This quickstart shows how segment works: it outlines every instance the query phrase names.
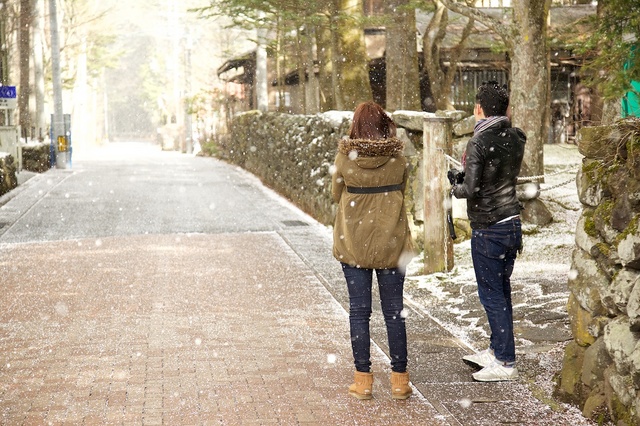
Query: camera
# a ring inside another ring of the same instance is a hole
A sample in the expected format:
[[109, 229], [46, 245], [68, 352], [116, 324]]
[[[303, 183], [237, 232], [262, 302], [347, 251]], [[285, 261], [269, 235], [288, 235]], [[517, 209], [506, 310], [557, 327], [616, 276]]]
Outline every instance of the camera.
[[451, 185], [454, 185], [463, 183], [465, 174], [464, 171], [459, 170], [455, 169], [452, 169], [447, 172], [447, 176], [449, 181]]

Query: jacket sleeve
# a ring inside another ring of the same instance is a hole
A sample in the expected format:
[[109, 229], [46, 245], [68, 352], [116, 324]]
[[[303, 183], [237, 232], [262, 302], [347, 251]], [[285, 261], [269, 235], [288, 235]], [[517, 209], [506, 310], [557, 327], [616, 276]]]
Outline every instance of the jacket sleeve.
[[339, 166], [339, 154], [337, 154], [334, 163], [335, 172], [332, 175], [332, 195], [334, 203], [339, 203], [343, 190], [345, 185], [341, 170]]
[[480, 189], [484, 166], [484, 156], [480, 147], [476, 140], [472, 139], [467, 143], [466, 153], [465, 174], [463, 183], [456, 185], [452, 188], [452, 193], [456, 198], [463, 199], [461, 198], [471, 199], [475, 197]]

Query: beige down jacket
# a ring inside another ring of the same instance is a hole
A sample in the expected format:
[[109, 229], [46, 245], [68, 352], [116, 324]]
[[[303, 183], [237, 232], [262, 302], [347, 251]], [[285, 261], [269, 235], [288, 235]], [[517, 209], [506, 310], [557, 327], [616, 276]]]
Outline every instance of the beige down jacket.
[[334, 238], [333, 253], [335, 258], [341, 262], [354, 266], [370, 269], [402, 268], [410, 261], [414, 254], [404, 201], [404, 191], [407, 180], [407, 162], [402, 153], [404, 144], [396, 138], [377, 140], [342, 139], [339, 144], [332, 181], [332, 193], [334, 201], [338, 204], [334, 227]]

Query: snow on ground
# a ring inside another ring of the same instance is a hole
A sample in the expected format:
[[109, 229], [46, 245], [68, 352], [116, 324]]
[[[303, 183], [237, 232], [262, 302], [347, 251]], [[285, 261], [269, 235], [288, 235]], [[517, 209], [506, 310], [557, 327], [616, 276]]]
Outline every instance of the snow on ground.
[[[545, 145], [545, 183], [541, 185], [540, 198], [553, 215], [553, 222], [546, 226], [523, 224], [524, 251], [517, 259], [512, 279], [512, 293], [514, 309], [514, 328], [519, 369], [522, 377], [543, 398], [553, 401], [554, 375], [560, 372], [565, 345], [571, 340], [570, 325], [566, 309], [568, 295], [567, 280], [571, 264], [571, 254], [575, 244], [575, 229], [582, 207], [579, 201], [574, 180], [582, 158], [575, 145]], [[454, 267], [451, 272], [426, 275], [422, 275], [423, 259], [417, 256], [408, 267], [405, 295], [409, 303], [422, 309], [455, 336], [475, 350], [484, 350], [488, 344], [489, 329], [485, 314], [479, 302], [470, 251], [469, 240], [454, 246]], [[576, 411], [575, 418], [581, 420], [575, 424], [583, 424], [584, 420], [576, 408], [565, 406], [568, 412]]]
[[[542, 186], [541, 199], [553, 214], [553, 223], [546, 226], [523, 224], [523, 253], [518, 257], [512, 279], [514, 307], [529, 310], [536, 310], [538, 315], [545, 317], [566, 315], [564, 308], [569, 293], [566, 284], [570, 266], [570, 257], [575, 243], [574, 239], [575, 227], [581, 211], [574, 180], [576, 173], [575, 168], [571, 171], [549, 176]], [[441, 312], [440, 322], [448, 328], [461, 327], [464, 331], [455, 335], [470, 334], [468, 343], [480, 351], [487, 344], [481, 338], [489, 335], [484, 313], [477, 299], [475, 277], [471, 260], [469, 240], [455, 245], [454, 252], [454, 268], [451, 272], [428, 275], [421, 275], [423, 258], [417, 256], [407, 269], [409, 294], [412, 299], [436, 313]], [[551, 173], [579, 165], [582, 157], [574, 145], [546, 145], [545, 150], [545, 173]], [[540, 327], [545, 327], [549, 324], [532, 317], [528, 311], [529, 321]], [[544, 189], [567, 181], [571, 182], [548, 191]], [[523, 336], [520, 343], [527, 345], [528, 341]], [[549, 315], [552, 311], [559, 315]]]

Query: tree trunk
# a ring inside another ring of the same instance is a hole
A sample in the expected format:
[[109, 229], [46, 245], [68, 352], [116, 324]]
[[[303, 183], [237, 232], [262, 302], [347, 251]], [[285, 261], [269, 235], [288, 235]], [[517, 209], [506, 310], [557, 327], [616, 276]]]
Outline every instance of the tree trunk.
[[336, 108], [335, 101], [334, 85], [332, 84], [333, 62], [332, 64], [333, 50], [331, 22], [330, 19], [326, 25], [318, 28], [317, 35], [317, 51], [319, 74], [319, 98], [321, 111], [328, 111]]
[[334, 64], [339, 64], [338, 75], [338, 85], [342, 109], [353, 110], [360, 102], [372, 100], [372, 93], [369, 80], [369, 70], [364, 38], [364, 30], [362, 20], [363, 0], [339, 0], [340, 10], [340, 18], [338, 22], [339, 58]]
[[512, 122], [526, 133], [527, 139], [522, 175], [543, 175], [543, 146], [547, 141], [549, 132], [550, 76], [549, 52], [547, 42], [547, 31], [550, 0], [525, 0], [514, 2], [514, 27], [513, 42], [510, 50], [511, 60], [511, 90], [510, 99]]
[[31, 43], [30, 41], [31, 33], [30, 29], [32, 21], [32, 17], [31, 0], [20, 0], [20, 17], [19, 38], [18, 42], [20, 55], [19, 54], [20, 72], [20, 84], [18, 94], [19, 126], [21, 126], [22, 136], [26, 138], [31, 134], [31, 121], [29, 108], [30, 88], [30, 69]]
[[282, 47], [284, 43], [284, 36], [283, 34], [281, 18], [277, 16], [276, 31], [276, 47], [275, 64], [276, 70], [277, 92], [277, 112], [283, 112], [286, 110], [285, 89], [286, 89], [283, 72], [283, 64], [285, 59]]
[[335, 104], [334, 105], [336, 110], [344, 110], [344, 101], [342, 93], [342, 89], [340, 73], [341, 69], [341, 52], [339, 30], [340, 25], [339, 8], [338, 0], [334, 0], [335, 4], [331, 12], [331, 29], [330, 33], [331, 39], [332, 52], [331, 59], [331, 81]]
[[308, 30], [306, 40], [307, 51], [306, 54], [306, 72], [308, 79], [305, 93], [306, 95], [306, 102], [305, 100], [307, 114], [315, 114], [319, 112], [319, 102], [318, 95], [319, 91], [318, 84], [318, 79], [315, 73], [314, 53], [315, 39], [315, 29], [311, 24], [307, 24], [307, 28]]
[[34, 46], [33, 50], [34, 62], [34, 78], [35, 98], [36, 104], [34, 124], [36, 128], [36, 136], [39, 140], [43, 140], [46, 132], [46, 119], [44, 111], [45, 93], [44, 66], [44, 7], [43, 0], [34, 0], [33, 5], [34, 18], [33, 25], [33, 38]]
[[3, 13], [0, 13], [0, 84], [4, 85], [8, 84], [9, 73], [8, 66], [9, 58], [7, 30], [8, 22], [8, 7], [7, 0], [0, 0], [0, 9]]
[[415, 8], [409, 8], [409, 0], [393, 0], [388, 2], [387, 13], [391, 18], [391, 22], [386, 26], [386, 46], [385, 50], [386, 66], [386, 109], [390, 111], [401, 110], [408, 110], [421, 111], [421, 105], [419, 79], [419, 72], [417, 52]]
[[454, 109], [451, 97], [451, 89], [457, 69], [457, 64], [464, 48], [466, 42], [474, 27], [475, 21], [473, 18], [469, 18], [457, 45], [450, 50], [449, 66], [446, 71], [442, 68], [441, 59], [441, 44], [447, 32], [447, 26], [449, 22], [447, 9], [440, 1], [436, 1], [436, 10], [433, 17], [428, 25], [423, 39], [424, 65], [429, 80], [434, 103], [437, 110], [450, 110]]
[[441, 2], [436, 2], [436, 9], [425, 31], [423, 41], [424, 69], [429, 79], [430, 87], [433, 100], [428, 104], [435, 105], [436, 110], [454, 109], [449, 101], [446, 91], [446, 87], [444, 83], [444, 73], [441, 66], [440, 45], [446, 34], [446, 29], [448, 22], [448, 12]]
[[507, 46], [511, 60], [511, 115], [515, 126], [522, 128], [527, 135], [527, 144], [525, 150], [523, 168], [520, 175], [542, 175], [544, 165], [543, 146], [547, 141], [549, 130], [550, 70], [547, 41], [547, 30], [549, 11], [551, 0], [524, 0], [513, 2], [513, 23], [509, 25], [486, 14], [479, 10], [448, 0], [440, 0], [449, 9], [480, 21], [501, 36]]
[[300, 113], [305, 114], [307, 113], [306, 97], [307, 85], [306, 77], [305, 73], [306, 69], [305, 52], [303, 44], [302, 36], [299, 31], [296, 31], [296, 46], [295, 50], [296, 60], [295, 62], [298, 75], [298, 95], [299, 109]]
[[305, 73], [306, 66], [305, 55], [306, 50], [303, 45], [305, 43], [302, 41], [303, 37], [300, 31], [296, 31], [296, 45], [294, 51], [296, 56], [295, 57], [296, 71], [298, 74], [297, 100], [300, 114], [307, 114], [307, 100], [306, 96], [307, 88], [307, 81]]
[[257, 109], [264, 112], [268, 111], [268, 85], [267, 62], [267, 53], [266, 49], [267, 37], [267, 30], [263, 28], [257, 28], [256, 65], [256, 105]]

